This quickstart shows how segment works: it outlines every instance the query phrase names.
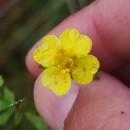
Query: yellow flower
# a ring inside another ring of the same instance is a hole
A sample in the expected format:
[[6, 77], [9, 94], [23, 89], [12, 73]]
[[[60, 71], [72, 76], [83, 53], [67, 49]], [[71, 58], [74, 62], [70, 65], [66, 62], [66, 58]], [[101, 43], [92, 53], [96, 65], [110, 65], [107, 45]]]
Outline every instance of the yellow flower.
[[87, 36], [79, 33], [78, 30], [74, 29], [75, 28], [71, 28], [66, 30], [60, 34], [59, 38], [54, 35], [48, 35], [43, 38], [39, 47], [34, 51], [33, 56], [34, 60], [46, 69], [42, 72], [41, 77], [41, 81], [43, 85], [54, 92], [55, 94], [60, 96], [65, 94], [69, 91], [71, 84], [71, 78], [77, 82], [81, 84], [86, 84], [90, 83], [93, 79], [94, 74], [96, 73], [99, 67], [99, 63], [98, 59], [94, 56], [89, 54], [89, 51], [90, 53], [92, 47], [92, 43], [91, 39]]

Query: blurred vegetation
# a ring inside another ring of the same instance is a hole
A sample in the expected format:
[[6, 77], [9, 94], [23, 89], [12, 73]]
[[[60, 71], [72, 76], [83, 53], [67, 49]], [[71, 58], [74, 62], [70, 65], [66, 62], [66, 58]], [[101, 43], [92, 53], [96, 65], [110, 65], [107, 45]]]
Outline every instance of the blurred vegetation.
[[33, 85], [35, 80], [28, 72], [25, 65], [25, 57], [28, 51], [33, 45], [37, 41], [42, 37], [50, 30], [60, 22], [68, 16], [92, 2], [94, 0], [0, 0], [0, 74], [3, 76], [0, 76], [0, 130], [25, 130], [23, 129], [32, 130], [49, 130], [46, 124], [42, 121], [40, 117], [37, 113], [34, 106], [33, 99]]

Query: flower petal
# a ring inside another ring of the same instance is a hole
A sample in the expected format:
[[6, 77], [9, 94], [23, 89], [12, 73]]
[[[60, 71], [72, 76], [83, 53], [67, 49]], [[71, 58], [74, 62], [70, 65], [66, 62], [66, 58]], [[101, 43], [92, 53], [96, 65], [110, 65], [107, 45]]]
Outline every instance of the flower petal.
[[69, 91], [71, 84], [71, 78], [69, 72], [65, 72], [60, 69], [62, 68], [55, 66], [45, 69], [41, 76], [41, 81], [44, 86], [51, 90], [57, 95], [61, 96], [65, 94]]
[[99, 67], [99, 63], [98, 59], [94, 56], [92, 55], [88, 55], [88, 56], [81, 58], [77, 59], [74, 64], [74, 65], [71, 69], [71, 74], [73, 79], [77, 82], [81, 84], [86, 84], [90, 83], [93, 79], [94, 74], [96, 73]]
[[53, 65], [54, 65], [54, 57], [56, 53], [57, 49], [60, 45], [60, 41], [56, 36], [52, 35], [48, 35], [44, 37], [39, 47], [37, 48], [36, 49], [33, 54], [33, 57], [36, 62], [40, 64], [44, 67], [49, 67]]
[[81, 34], [78, 39], [78, 40], [75, 44], [74, 48], [73, 49], [74, 54], [78, 57], [84, 56], [88, 56], [87, 55], [91, 50], [92, 46], [92, 42], [90, 38], [88, 36], [84, 35]]
[[78, 31], [78, 30], [71, 28], [69, 29], [67, 29], [63, 32], [61, 34], [59, 38], [61, 42], [62, 46], [64, 50], [71, 50], [74, 46], [77, 41], [80, 34]]

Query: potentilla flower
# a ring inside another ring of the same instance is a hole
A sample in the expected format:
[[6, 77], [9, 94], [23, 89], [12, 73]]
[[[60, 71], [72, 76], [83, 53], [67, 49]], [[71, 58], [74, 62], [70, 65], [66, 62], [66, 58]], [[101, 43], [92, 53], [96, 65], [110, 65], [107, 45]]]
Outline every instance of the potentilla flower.
[[99, 67], [99, 62], [97, 58], [89, 53], [90, 52], [92, 47], [92, 43], [91, 39], [87, 36], [79, 33], [77, 29], [72, 28], [68, 29], [67, 29], [60, 34], [59, 38], [54, 35], [46, 35], [42, 40], [40, 45], [36, 49], [33, 54], [33, 57], [35, 61], [43, 67], [45, 68], [42, 73], [41, 76], [42, 85], [51, 90], [57, 95], [61, 96], [65, 94], [69, 91], [71, 84], [71, 78], [75, 81], [80, 84], [86, 84], [90, 83], [93, 79], [93, 78]]

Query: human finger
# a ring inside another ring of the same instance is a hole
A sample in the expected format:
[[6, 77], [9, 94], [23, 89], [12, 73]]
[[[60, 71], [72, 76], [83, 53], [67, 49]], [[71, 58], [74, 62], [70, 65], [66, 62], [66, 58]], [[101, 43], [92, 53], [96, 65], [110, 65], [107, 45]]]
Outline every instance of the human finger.
[[[126, 64], [130, 56], [130, 43], [129, 45], [130, 39], [129, 35], [130, 33], [130, 7], [129, 9], [130, 1], [128, 0], [101, 0], [93, 2], [90, 6], [89, 6], [85, 8], [77, 13], [71, 16], [65, 20], [51, 31], [50, 34], [54, 34], [58, 36], [64, 29], [69, 28], [77, 28], [80, 32], [89, 36], [90, 36], [93, 42], [93, 46], [92, 53], [96, 55], [99, 59], [101, 63], [101, 68], [105, 71], [112, 72], [119, 69], [124, 63]], [[37, 47], [40, 42], [40, 40], [29, 52], [26, 60], [27, 66], [31, 73], [35, 75], [38, 75], [41, 71], [38, 66], [34, 61], [32, 57], [34, 49]]]
[[76, 83], [72, 82], [70, 92], [65, 95], [61, 97], [56, 95], [51, 91], [44, 87], [41, 83], [40, 76], [39, 76], [35, 83], [34, 88], [34, 97], [35, 105], [38, 111], [41, 116], [46, 122], [49, 126], [51, 128], [54, 130], [63, 130], [64, 122], [64, 121], [73, 105], [77, 97], [79, 91], [79, 87]]

